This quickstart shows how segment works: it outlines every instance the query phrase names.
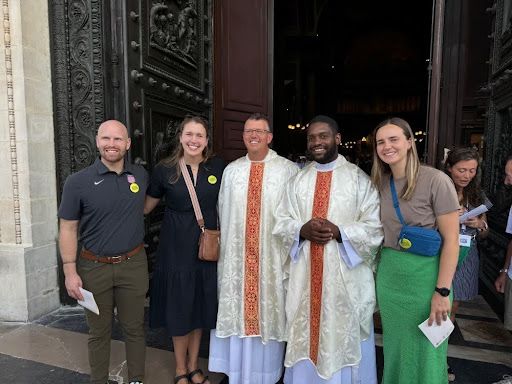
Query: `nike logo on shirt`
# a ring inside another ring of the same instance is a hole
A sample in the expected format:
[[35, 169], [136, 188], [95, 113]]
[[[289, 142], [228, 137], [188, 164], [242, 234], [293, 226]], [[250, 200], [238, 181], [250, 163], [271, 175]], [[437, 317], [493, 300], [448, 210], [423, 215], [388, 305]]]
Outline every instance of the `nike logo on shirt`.
[[94, 184], [94, 185], [98, 185], [104, 181], [104, 179], [103, 179], [99, 181], [95, 181]]

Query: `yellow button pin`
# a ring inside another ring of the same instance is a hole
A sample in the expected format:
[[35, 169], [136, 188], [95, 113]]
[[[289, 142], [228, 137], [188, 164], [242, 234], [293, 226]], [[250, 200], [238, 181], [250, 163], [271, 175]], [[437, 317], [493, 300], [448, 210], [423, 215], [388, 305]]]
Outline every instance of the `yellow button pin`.
[[213, 175], [210, 175], [208, 178], [208, 182], [213, 185], [214, 184], [218, 183], [217, 182], [217, 177]]
[[399, 244], [403, 249], [409, 249], [412, 245], [411, 241], [410, 240], [406, 238], [401, 238]]
[[131, 183], [130, 186], [130, 191], [134, 193], [140, 192], [139, 191], [140, 189], [137, 183]]

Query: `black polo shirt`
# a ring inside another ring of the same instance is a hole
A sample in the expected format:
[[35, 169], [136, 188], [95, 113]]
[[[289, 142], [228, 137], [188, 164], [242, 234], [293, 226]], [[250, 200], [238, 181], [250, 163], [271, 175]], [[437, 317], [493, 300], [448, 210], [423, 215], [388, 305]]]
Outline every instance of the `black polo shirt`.
[[144, 231], [144, 219], [143, 212], [144, 202], [148, 181], [148, 174], [142, 166], [125, 163], [124, 171], [120, 174], [111, 171], [98, 159], [90, 166], [69, 176], [65, 182], [58, 217], [67, 220], [79, 220], [79, 238], [85, 248], [98, 255], [114, 255], [124, 253], [133, 249], [143, 241]]

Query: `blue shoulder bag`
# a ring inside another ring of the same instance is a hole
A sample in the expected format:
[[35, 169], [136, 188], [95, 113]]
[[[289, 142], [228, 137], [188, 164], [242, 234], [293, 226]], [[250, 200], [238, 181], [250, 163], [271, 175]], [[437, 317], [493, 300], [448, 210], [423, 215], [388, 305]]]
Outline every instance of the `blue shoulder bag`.
[[439, 253], [442, 241], [441, 237], [438, 231], [434, 229], [415, 226], [410, 226], [406, 225], [401, 214], [397, 195], [392, 175], [390, 177], [390, 185], [393, 203], [397, 216], [402, 226], [398, 240], [398, 244], [402, 250], [419, 255], [429, 257], [438, 255]]

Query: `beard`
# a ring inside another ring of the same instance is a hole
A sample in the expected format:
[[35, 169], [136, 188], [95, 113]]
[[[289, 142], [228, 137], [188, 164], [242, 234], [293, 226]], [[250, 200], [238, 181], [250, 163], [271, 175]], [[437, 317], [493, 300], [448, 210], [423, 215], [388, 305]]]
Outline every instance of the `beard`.
[[102, 150], [99, 150], [101, 158], [109, 162], [114, 163], [118, 162], [123, 160], [126, 153], [126, 151], [120, 150], [119, 152], [115, 153], [109, 153], [104, 149], [100, 149]]
[[338, 154], [338, 150], [336, 144], [329, 146], [323, 154], [316, 154], [310, 149], [308, 149], [309, 158], [321, 164], [325, 164], [333, 161], [337, 158]]

